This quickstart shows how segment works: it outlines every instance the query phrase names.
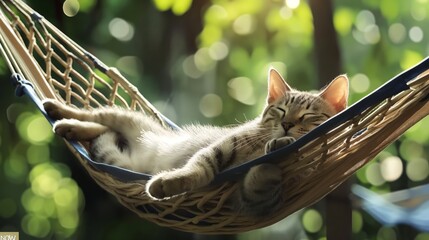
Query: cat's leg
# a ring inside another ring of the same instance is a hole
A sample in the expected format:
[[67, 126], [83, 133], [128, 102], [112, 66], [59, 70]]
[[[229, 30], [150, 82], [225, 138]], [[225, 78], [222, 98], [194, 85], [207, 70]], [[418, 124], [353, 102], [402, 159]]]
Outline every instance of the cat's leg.
[[141, 169], [139, 161], [133, 161], [131, 156], [132, 149], [138, 149], [140, 143], [138, 139], [141, 135], [141, 128], [145, 122], [149, 122], [143, 120], [142, 114], [131, 111], [113, 107], [108, 107], [91, 110], [79, 109], [71, 107], [54, 100], [47, 100], [43, 104], [48, 115], [59, 120], [54, 123], [54, 131], [59, 135], [71, 140], [91, 141], [90, 149], [91, 157], [98, 162], [102, 162], [133, 170]]
[[138, 112], [112, 107], [101, 108], [90, 110], [73, 108], [73, 107], [65, 105], [58, 101], [49, 99], [44, 101], [43, 105], [48, 115], [55, 119], [74, 119], [86, 122], [93, 122], [107, 127], [112, 130], [120, 133], [126, 138], [130, 140], [136, 140], [141, 134], [141, 129], [148, 129], [148, 125], [152, 123], [151, 121], [145, 121], [142, 114]]
[[[253, 215], [266, 215], [277, 209], [282, 202], [282, 173], [280, 168], [274, 164], [261, 164], [250, 169], [243, 179], [239, 193], [237, 206], [244, 214]], [[287, 136], [271, 140], [265, 145], [266, 153], [268, 153], [290, 144], [296, 140], [292, 137]]]
[[74, 119], [63, 119], [56, 121], [53, 127], [55, 133], [69, 140], [88, 141], [93, 139], [99, 136], [109, 130], [109, 128], [103, 125], [97, 123], [91, 122], [81, 121]]
[[234, 203], [237, 209], [246, 215], [266, 215], [277, 209], [282, 199], [282, 182], [282, 174], [281, 170], [277, 165], [271, 164], [262, 164], [251, 168], [247, 174], [244, 177], [237, 192], [238, 196], [236, 198], [238, 201]]
[[238, 140], [234, 137], [229, 137], [198, 151], [182, 168], [181, 168], [156, 174], [146, 185], [146, 192], [152, 197], [156, 199], [161, 199], [197, 189], [206, 186], [214, 179], [215, 175], [223, 169], [225, 165], [234, 162], [237, 154], [235, 148], [232, 147], [237, 144], [233, 142]]
[[146, 191], [149, 195], [151, 197], [155, 199], [161, 199], [171, 197], [198, 188], [197, 182], [195, 181], [196, 177], [196, 171], [190, 169], [186, 170], [182, 169], [178, 169], [171, 171], [167, 171], [156, 174], [146, 185]]
[[181, 168], [156, 174], [146, 185], [146, 192], [152, 197], [156, 199], [161, 199], [197, 189], [198, 188], [208, 185], [213, 180], [215, 175], [218, 171], [216, 166], [212, 162], [216, 162], [214, 156], [210, 154], [202, 153], [204, 154], [197, 154]]
[[43, 105], [46, 112], [50, 117], [57, 120], [64, 119], [75, 119], [84, 121], [88, 120], [82, 115], [85, 115], [88, 111], [86, 110], [74, 108], [58, 101], [53, 99], [47, 99], [43, 101]]
[[[199, 188], [208, 185], [226, 164], [234, 162], [237, 152], [236, 148], [238, 141], [236, 136], [231, 136], [197, 152], [187, 163], [184, 167], [170, 171], [166, 171], [155, 175], [146, 185], [146, 192], [152, 197], [158, 199], [169, 197]], [[267, 170], [279, 167], [269, 164], [269, 166], [256, 167], [248, 177], [248, 179], [255, 179], [264, 185], [266, 184], [271, 185], [271, 181], [281, 181], [281, 171], [271, 170]], [[283, 144], [289, 144], [295, 140], [291, 137], [284, 137], [268, 142], [266, 149], [272, 151]], [[261, 190], [259, 185], [255, 188], [250, 190], [257, 192]], [[262, 178], [267, 175], [272, 177]]]

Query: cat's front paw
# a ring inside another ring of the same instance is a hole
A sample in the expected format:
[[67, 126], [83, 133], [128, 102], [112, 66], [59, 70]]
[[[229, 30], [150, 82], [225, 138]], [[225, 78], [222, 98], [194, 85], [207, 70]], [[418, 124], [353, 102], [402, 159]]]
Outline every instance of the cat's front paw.
[[265, 147], [265, 152], [268, 153], [272, 152], [290, 144], [296, 141], [295, 138], [289, 136], [285, 136], [280, 138], [272, 139], [268, 142], [267, 143]]
[[175, 171], [165, 172], [155, 175], [146, 185], [146, 191], [151, 198], [158, 199], [162, 199], [174, 196], [194, 189], [193, 183], [192, 179], [188, 176], [184, 175], [177, 170]]
[[52, 118], [57, 120], [65, 118], [67, 107], [62, 103], [57, 100], [51, 99], [47, 99], [42, 102], [43, 106], [48, 116]]

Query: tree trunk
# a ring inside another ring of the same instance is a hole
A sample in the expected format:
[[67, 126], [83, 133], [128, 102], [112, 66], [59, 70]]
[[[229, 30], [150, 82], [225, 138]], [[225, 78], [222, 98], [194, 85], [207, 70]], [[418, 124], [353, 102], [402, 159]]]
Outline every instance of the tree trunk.
[[[342, 68], [340, 50], [335, 29], [333, 23], [333, 15], [332, 2], [329, 0], [322, 1], [316, 0], [310, 0], [310, 5], [313, 16], [314, 26], [314, 36], [315, 56], [317, 67], [319, 82], [319, 86], [325, 86], [329, 81], [342, 72]], [[327, 231], [327, 240], [342, 240], [351, 239], [352, 227], [352, 211], [351, 202], [349, 198], [350, 188], [350, 179], [331, 193], [325, 197], [326, 209], [325, 220]]]

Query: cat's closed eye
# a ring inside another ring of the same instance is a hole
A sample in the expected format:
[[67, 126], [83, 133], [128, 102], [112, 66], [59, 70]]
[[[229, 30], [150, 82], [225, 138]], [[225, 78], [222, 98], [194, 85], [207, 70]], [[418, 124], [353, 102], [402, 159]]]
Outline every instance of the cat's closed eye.
[[275, 108], [275, 109], [279, 114], [280, 112], [281, 118], [284, 118], [286, 114], [286, 110], [282, 108], [278, 107]]
[[302, 121], [300, 122], [304, 125], [309, 126], [313, 126], [312, 128], [316, 127], [323, 123], [327, 118], [325, 115], [321, 114], [310, 114], [312, 115], [308, 115], [304, 116]]
[[316, 116], [316, 114], [314, 113], [304, 113], [299, 119], [300, 123], [301, 122], [305, 120], [307, 120], [312, 117]]

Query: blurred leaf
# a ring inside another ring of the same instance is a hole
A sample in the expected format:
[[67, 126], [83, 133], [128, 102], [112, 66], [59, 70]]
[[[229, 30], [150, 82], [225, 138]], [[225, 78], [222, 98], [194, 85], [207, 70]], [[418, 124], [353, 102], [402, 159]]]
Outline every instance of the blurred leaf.
[[156, 8], [161, 11], [166, 11], [172, 8], [173, 4], [175, 4], [175, 0], [153, 0], [154, 3]]
[[418, 52], [410, 50], [405, 50], [405, 51], [401, 60], [400, 61], [400, 65], [403, 70], [407, 69], [413, 66], [423, 59], [423, 56]]
[[380, 2], [380, 10], [384, 17], [390, 21], [397, 19], [400, 9], [400, 1], [382, 0]]
[[182, 15], [188, 11], [191, 6], [192, 2], [192, 0], [176, 0], [173, 5], [172, 8], [173, 13], [179, 16]]
[[339, 34], [343, 35], [344, 36], [350, 33], [351, 29], [353, 25], [353, 20], [355, 16], [354, 12], [351, 9], [347, 8], [339, 8], [335, 11], [334, 16], [334, 25]]
[[210, 46], [215, 43], [221, 40], [223, 35], [222, 30], [218, 27], [214, 25], [209, 25], [205, 27], [204, 28], [202, 32], [199, 37], [200, 39], [201, 45], [206, 47]]
[[204, 20], [206, 25], [211, 25], [211, 24], [223, 26], [229, 22], [230, 21], [228, 13], [224, 7], [220, 5], [211, 5], [207, 10], [204, 15]]
[[87, 12], [91, 10], [94, 6], [96, 2], [96, 0], [79, 0], [80, 7], [80, 11], [85, 12]]
[[311, 233], [315, 233], [321, 230], [321, 229], [323, 225], [323, 220], [320, 213], [317, 210], [313, 209], [309, 209], [305, 211], [302, 217], [302, 223], [305, 230]]
[[174, 14], [180, 16], [187, 12], [190, 8], [192, 4], [192, 0], [153, 0], [155, 6], [158, 10], [162, 11], [166, 11], [171, 9]]
[[418, 122], [413, 126], [404, 134], [406, 137], [423, 145], [429, 142], [429, 135], [427, 131], [426, 130], [429, 125], [429, 118], [427, 117]]

